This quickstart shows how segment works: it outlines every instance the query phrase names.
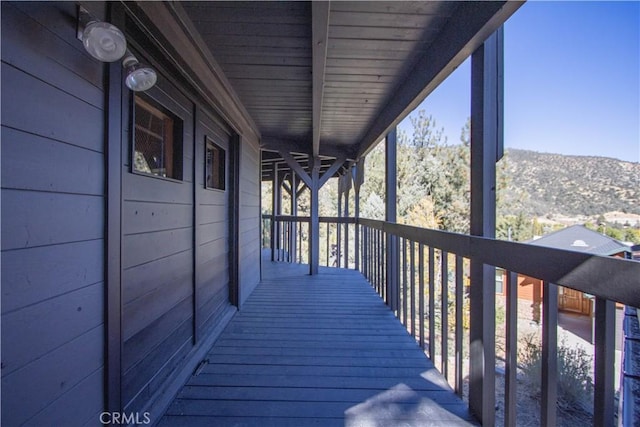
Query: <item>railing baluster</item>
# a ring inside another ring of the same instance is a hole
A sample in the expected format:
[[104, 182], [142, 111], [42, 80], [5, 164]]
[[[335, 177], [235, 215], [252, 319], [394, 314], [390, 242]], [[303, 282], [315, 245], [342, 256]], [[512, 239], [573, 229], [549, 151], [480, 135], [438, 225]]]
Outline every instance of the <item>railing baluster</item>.
[[415, 245], [412, 240], [410, 243], [410, 302], [411, 308], [410, 312], [411, 322], [411, 334], [415, 339], [416, 335], [416, 324], [415, 295]]
[[386, 268], [387, 270], [386, 261], [386, 255], [387, 247], [386, 245], [388, 241], [386, 233], [385, 234], [381, 229], [380, 233], [381, 239], [381, 254], [380, 252], [381, 260], [381, 286], [382, 298], [384, 301], [388, 301], [387, 289], [386, 280]]
[[616, 310], [614, 302], [596, 296], [595, 305], [595, 371], [594, 394], [594, 425], [599, 426], [614, 425], [614, 368], [615, 346], [615, 326]]
[[374, 255], [374, 269], [375, 287], [376, 291], [380, 294], [379, 283], [379, 272], [378, 274], [379, 266], [379, 248], [378, 244], [379, 236], [379, 232], [377, 229], [373, 231], [374, 235], [373, 245]]
[[425, 313], [424, 306], [424, 245], [418, 243], [418, 254], [419, 262], [418, 266], [419, 284], [419, 318], [420, 340], [420, 346], [424, 351], [425, 343], [425, 330], [424, 317]]
[[558, 292], [557, 285], [550, 283], [544, 282], [542, 312], [543, 310], [542, 341], [542, 357], [541, 362], [543, 367], [541, 375], [541, 425], [546, 426], [555, 426], [557, 418], [557, 407], [556, 409], [558, 368], [557, 353], [558, 299]]
[[517, 379], [517, 277], [517, 273], [506, 271], [506, 322], [505, 373], [505, 403], [504, 401], [505, 412], [504, 419], [505, 423], [505, 427], [515, 427], [516, 423]]
[[407, 282], [408, 284], [407, 275], [407, 240], [405, 237], [402, 241], [402, 261], [401, 265], [402, 273], [402, 279], [401, 283], [402, 291], [402, 322], [406, 328], [408, 327], [407, 318], [408, 318], [407, 313], [408, 304], [407, 297]]
[[443, 250], [441, 252], [441, 325], [442, 329], [441, 345], [441, 364], [442, 368], [441, 370], [446, 379], [449, 380], [448, 365], [448, 331], [449, 327], [448, 322], [448, 253]]
[[455, 330], [454, 334], [455, 344], [455, 391], [461, 397], [463, 393], [463, 383], [464, 379], [463, 368], [463, 338], [464, 330], [463, 326], [464, 304], [464, 297], [463, 293], [464, 289], [464, 259], [460, 256], [456, 254], [455, 261]]
[[428, 275], [429, 299], [429, 357], [433, 360], [435, 356], [435, 289], [434, 272], [435, 274], [434, 259], [435, 253], [434, 248], [430, 245], [428, 252], [429, 256]]

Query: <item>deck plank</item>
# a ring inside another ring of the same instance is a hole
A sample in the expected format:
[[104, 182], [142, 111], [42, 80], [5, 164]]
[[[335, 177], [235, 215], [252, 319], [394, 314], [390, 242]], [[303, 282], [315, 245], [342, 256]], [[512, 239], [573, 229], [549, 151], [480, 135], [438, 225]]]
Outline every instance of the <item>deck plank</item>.
[[322, 269], [318, 276], [308, 276], [307, 266], [267, 262], [263, 264], [263, 280], [208, 353], [202, 369], [187, 382], [160, 421], [160, 426], [333, 426], [459, 426], [478, 425], [466, 406], [383, 302], [358, 272], [342, 269]]

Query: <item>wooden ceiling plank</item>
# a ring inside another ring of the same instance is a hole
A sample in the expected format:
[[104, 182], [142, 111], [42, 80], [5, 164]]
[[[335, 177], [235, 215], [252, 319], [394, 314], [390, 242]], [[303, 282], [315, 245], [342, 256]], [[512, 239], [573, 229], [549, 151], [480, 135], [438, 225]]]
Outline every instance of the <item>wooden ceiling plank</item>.
[[395, 126], [464, 61], [472, 52], [523, 4], [519, 1], [497, 1], [495, 2], [460, 2], [451, 18], [430, 46], [429, 51], [420, 58], [411, 71], [410, 75], [393, 92], [393, 98], [389, 100], [378, 116], [372, 120], [370, 126], [359, 143], [358, 157], [367, 153], [391, 128]]
[[324, 90], [325, 72], [328, 44], [329, 16], [330, 3], [327, 1], [314, 1], [312, 4], [312, 81], [313, 99], [312, 103], [313, 109], [313, 122], [312, 157], [318, 156], [320, 143], [323, 98]]

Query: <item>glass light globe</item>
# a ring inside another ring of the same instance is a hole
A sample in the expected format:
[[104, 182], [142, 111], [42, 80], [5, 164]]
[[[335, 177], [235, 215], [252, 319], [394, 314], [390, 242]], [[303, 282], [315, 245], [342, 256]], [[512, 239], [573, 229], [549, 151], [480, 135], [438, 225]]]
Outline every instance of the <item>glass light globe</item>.
[[104, 62], [113, 62], [119, 60], [125, 54], [127, 45], [124, 35], [119, 29], [110, 23], [96, 21], [88, 24], [84, 29], [82, 38], [86, 51], [97, 59]]
[[141, 68], [132, 67], [133, 69], [128, 74], [125, 80], [125, 84], [126, 84], [128, 88], [134, 91], [145, 91], [149, 89], [154, 86], [157, 80], [156, 72], [152, 69], [147, 67], [139, 67]]

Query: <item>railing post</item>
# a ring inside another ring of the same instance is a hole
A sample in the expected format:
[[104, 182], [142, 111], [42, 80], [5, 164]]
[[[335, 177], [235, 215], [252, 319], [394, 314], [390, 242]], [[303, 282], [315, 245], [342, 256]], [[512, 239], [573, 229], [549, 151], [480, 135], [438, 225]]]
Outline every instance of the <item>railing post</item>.
[[[495, 238], [496, 194], [496, 164], [502, 150], [502, 82], [503, 78], [502, 55], [503, 33], [501, 27], [485, 41], [472, 55], [471, 116], [471, 235]], [[470, 312], [471, 321], [470, 330], [470, 364], [469, 403], [471, 411], [478, 417], [483, 425], [495, 425], [495, 269], [472, 258], [471, 263]]]
[[615, 326], [616, 310], [614, 302], [596, 296], [595, 305], [595, 360], [594, 405], [594, 425], [614, 425], [614, 386]]
[[320, 177], [320, 168], [321, 164], [319, 158], [312, 158], [311, 181], [311, 185], [309, 189], [311, 197], [310, 204], [310, 230], [309, 255], [310, 275], [317, 275], [319, 268], [319, 199]]
[[[345, 221], [344, 228], [344, 268], [349, 268], [348, 262], [349, 256], [349, 223]], [[350, 188], [347, 184], [344, 194], [345, 194], [344, 211], [344, 218], [349, 218], [349, 193]], [[345, 180], [351, 177], [346, 176]]]
[[338, 221], [336, 224], [336, 244], [335, 261], [336, 267], [340, 267], [341, 256], [342, 252], [341, 238], [342, 234], [342, 225], [339, 221], [340, 218], [342, 218], [343, 211], [342, 210], [342, 204], [344, 185], [344, 175], [340, 175], [338, 179]]
[[558, 342], [557, 338], [558, 318], [558, 288], [555, 284], [544, 282], [543, 290], [542, 319], [541, 387], [541, 425], [546, 426], [555, 426], [557, 419], [557, 388], [558, 370], [557, 347]]
[[276, 260], [275, 252], [276, 248], [276, 242], [278, 238], [276, 234], [277, 227], [276, 226], [276, 217], [278, 214], [278, 190], [279, 186], [278, 175], [278, 163], [274, 162], [273, 166], [272, 189], [272, 209], [271, 232], [270, 246], [271, 248], [271, 260], [272, 262]]
[[359, 225], [360, 209], [360, 187], [364, 180], [364, 158], [361, 158], [356, 164], [352, 166], [352, 175], [354, 190], [354, 216], [356, 221], [355, 232], [355, 269], [359, 271], [360, 265], [360, 251], [363, 249], [360, 244], [360, 234], [361, 230]]
[[[297, 210], [298, 188], [298, 179], [294, 171], [292, 169], [290, 182], [291, 186], [291, 205], [290, 209], [292, 217], [296, 218], [298, 214]], [[291, 222], [290, 243], [290, 262], [296, 262], [297, 258], [297, 234], [298, 222]]]

